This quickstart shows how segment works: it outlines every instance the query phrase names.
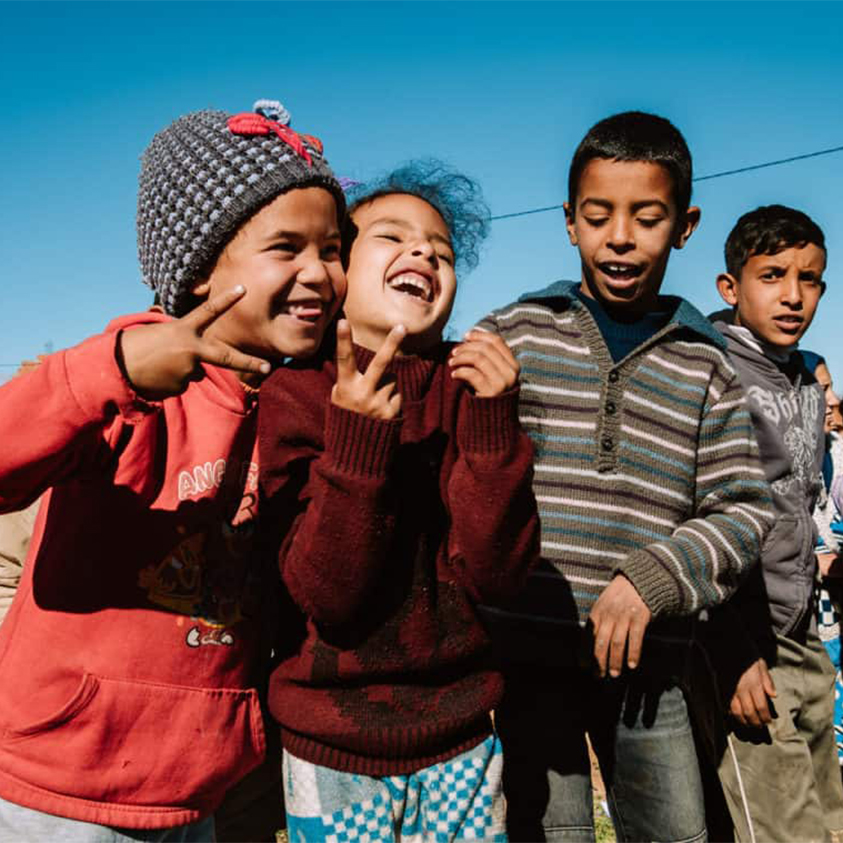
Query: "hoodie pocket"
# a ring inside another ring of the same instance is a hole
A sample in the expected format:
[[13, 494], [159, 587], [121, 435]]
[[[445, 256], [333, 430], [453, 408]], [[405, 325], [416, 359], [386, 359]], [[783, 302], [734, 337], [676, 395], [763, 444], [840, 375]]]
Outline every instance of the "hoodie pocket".
[[779, 631], [787, 631], [803, 616], [810, 600], [811, 584], [807, 577], [805, 567], [807, 547], [805, 525], [794, 515], [783, 515], [778, 518], [763, 547], [762, 560], [763, 573], [773, 618]]
[[37, 787], [86, 800], [142, 806], [196, 808], [214, 807], [225, 791], [260, 763], [266, 749], [259, 702], [255, 690], [206, 689], [84, 675], [72, 697], [48, 718], [7, 730], [2, 753], [6, 760], [3, 764], [15, 777]]

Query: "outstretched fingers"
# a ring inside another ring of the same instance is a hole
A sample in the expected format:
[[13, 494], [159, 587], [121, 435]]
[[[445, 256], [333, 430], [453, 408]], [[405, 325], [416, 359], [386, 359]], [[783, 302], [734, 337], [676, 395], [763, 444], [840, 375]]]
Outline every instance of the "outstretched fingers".
[[380, 347], [368, 367], [364, 377], [372, 389], [377, 389], [378, 385], [394, 359], [406, 334], [406, 328], [400, 324], [393, 327]]
[[390, 420], [398, 416], [401, 408], [401, 397], [394, 377], [384, 377], [395, 356], [406, 333], [404, 326], [400, 325], [393, 328], [363, 374], [359, 372], [353, 347], [349, 323], [342, 319], [337, 326], [337, 380], [331, 392], [331, 400], [334, 405], [377, 419]]
[[238, 285], [214, 297], [207, 299], [183, 317], [182, 321], [192, 325], [196, 330], [200, 334], [245, 295], [247, 289], [242, 285]]
[[232, 370], [247, 373], [269, 374], [272, 368], [269, 362], [245, 353], [219, 340], [210, 340], [204, 339], [197, 350], [197, 358], [205, 363]]
[[346, 319], [342, 319], [337, 322], [336, 335], [336, 350], [337, 382], [342, 384], [349, 383], [359, 375], [353, 345], [350, 326]]

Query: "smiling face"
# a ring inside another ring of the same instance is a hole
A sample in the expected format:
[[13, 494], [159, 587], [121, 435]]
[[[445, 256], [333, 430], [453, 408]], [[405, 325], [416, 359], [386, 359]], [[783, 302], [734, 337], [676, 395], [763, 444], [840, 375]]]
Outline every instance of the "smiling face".
[[394, 325], [403, 324], [408, 330], [401, 349], [411, 352], [421, 351], [439, 342], [451, 311], [456, 291], [454, 256], [448, 228], [440, 214], [425, 200], [406, 194], [388, 194], [366, 202], [353, 211], [352, 218], [358, 232], [350, 251], [347, 274], [348, 290], [344, 312], [350, 324], [354, 342], [376, 352]]
[[674, 201], [672, 179], [667, 169], [657, 162], [592, 159], [582, 172], [576, 196], [576, 207], [565, 204], [568, 231], [571, 243], [579, 248], [582, 270], [582, 293], [601, 302], [606, 309], [618, 315], [641, 316], [656, 305], [671, 248], [682, 248], [699, 221], [699, 209], [693, 206], [681, 216]]
[[293, 189], [279, 196], [244, 223], [222, 252], [208, 278], [194, 289], [195, 295], [213, 297], [238, 285], [246, 287], [245, 296], [212, 324], [206, 332], [243, 351], [270, 360], [311, 355], [317, 350], [326, 328], [338, 309], [345, 291], [345, 278], [340, 257], [340, 237], [335, 199], [327, 190], [317, 187]]
[[744, 265], [738, 279], [729, 274], [721, 274], [716, 282], [723, 300], [735, 308], [735, 324], [748, 328], [758, 339], [772, 346], [784, 349], [796, 344], [810, 325], [823, 291], [822, 276], [826, 261], [825, 251], [814, 244], [810, 243], [802, 247], [789, 247], [773, 255], [759, 254], [750, 256]]

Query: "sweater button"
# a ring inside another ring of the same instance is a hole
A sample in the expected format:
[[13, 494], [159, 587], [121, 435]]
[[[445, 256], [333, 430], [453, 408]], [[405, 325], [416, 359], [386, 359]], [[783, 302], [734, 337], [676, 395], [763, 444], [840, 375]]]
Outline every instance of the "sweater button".
[[615, 383], [619, 380], [619, 376], [618, 372], [613, 370], [609, 372], [608, 377], [609, 382]]
[[601, 446], [604, 451], [609, 451], [613, 450], [614, 446], [614, 442], [612, 437], [607, 435], [601, 439]]
[[605, 406], [605, 410], [607, 414], [611, 415], [615, 414], [616, 410], [616, 404], [612, 401], [607, 401]]

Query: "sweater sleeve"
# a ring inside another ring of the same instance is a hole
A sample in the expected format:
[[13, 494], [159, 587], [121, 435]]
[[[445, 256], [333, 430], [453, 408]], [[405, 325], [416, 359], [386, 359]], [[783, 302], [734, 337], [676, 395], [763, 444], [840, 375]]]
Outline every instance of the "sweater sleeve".
[[318, 622], [337, 626], [353, 617], [365, 600], [384, 563], [391, 540], [395, 517], [390, 497], [388, 467], [399, 441], [401, 421], [380, 421], [332, 405], [326, 391], [324, 405], [295, 417], [295, 398], [292, 405], [281, 406], [278, 393], [262, 392], [260, 434], [262, 486], [267, 499], [277, 499], [268, 511], [279, 512], [278, 501], [284, 499], [283, 508], [295, 510], [277, 555], [280, 571], [288, 591], [301, 610]]
[[458, 457], [449, 478], [447, 490], [451, 523], [449, 539], [449, 561], [463, 586], [475, 601], [493, 605], [507, 602], [518, 593], [530, 568], [539, 558], [539, 521], [532, 486], [533, 446], [518, 422], [518, 388], [493, 398], [481, 398], [464, 391], [457, 424]]
[[702, 608], [719, 604], [733, 594], [751, 567], [757, 563], [763, 541], [773, 522], [772, 499], [764, 474], [745, 396], [735, 373], [722, 382], [722, 392], [712, 382], [701, 421], [696, 464], [695, 516], [677, 527], [668, 539], [653, 543], [631, 553], [618, 564], [616, 571], [629, 578], [655, 616], [692, 614]]
[[6, 445], [0, 449], [0, 512], [26, 507], [48, 488], [81, 471], [90, 469], [101, 455], [117, 437], [123, 422], [131, 423], [156, 408], [137, 397], [121, 374], [115, 352], [118, 333], [111, 332], [92, 337], [79, 345], [46, 357], [34, 370], [14, 378], [0, 389], [0, 438]]

